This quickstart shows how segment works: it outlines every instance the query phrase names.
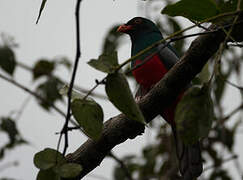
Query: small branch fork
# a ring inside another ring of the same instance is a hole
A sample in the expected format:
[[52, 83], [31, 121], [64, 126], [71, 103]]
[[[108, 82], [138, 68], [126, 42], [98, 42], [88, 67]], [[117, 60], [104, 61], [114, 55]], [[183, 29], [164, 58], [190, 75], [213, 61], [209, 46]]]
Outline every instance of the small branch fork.
[[[63, 154], [64, 156], [66, 152], [68, 147], [68, 126], [71, 115], [71, 101], [72, 91], [74, 83], [77, 70], [78, 66], [79, 59], [81, 55], [80, 44], [80, 26], [79, 19], [80, 21], [79, 15], [80, 9], [80, 5], [82, 1], [83, 0], [77, 0], [76, 8], [75, 12], [76, 22], [76, 36], [77, 34], [76, 41], [76, 56], [75, 60], [74, 67], [71, 80], [69, 87], [68, 94], [68, 104], [66, 118], [65, 123], [61, 132], [60, 137], [64, 134], [65, 141], [64, 144]], [[59, 141], [58, 146], [59, 148], [60, 142], [60, 141]]]

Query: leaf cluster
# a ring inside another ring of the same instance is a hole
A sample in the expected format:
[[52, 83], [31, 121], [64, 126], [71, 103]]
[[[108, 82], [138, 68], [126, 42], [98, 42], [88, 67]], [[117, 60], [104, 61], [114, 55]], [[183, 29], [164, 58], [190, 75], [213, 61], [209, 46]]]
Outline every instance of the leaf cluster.
[[78, 176], [78, 174], [82, 171], [82, 167], [78, 164], [74, 163], [67, 163], [65, 159], [61, 153], [53, 149], [47, 148], [35, 154], [34, 159], [34, 163], [37, 168], [40, 169], [37, 176], [37, 180], [61, 180], [61, 178], [72, 178]]

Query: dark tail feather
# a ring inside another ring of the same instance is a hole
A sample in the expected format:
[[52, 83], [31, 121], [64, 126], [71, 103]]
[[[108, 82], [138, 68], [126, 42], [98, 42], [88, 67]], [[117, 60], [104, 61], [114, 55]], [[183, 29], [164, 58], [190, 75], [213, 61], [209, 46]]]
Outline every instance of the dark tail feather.
[[181, 174], [183, 178], [181, 179], [186, 180], [193, 180], [199, 176], [200, 176], [203, 170], [202, 160], [201, 155], [201, 151], [199, 142], [194, 143], [196, 144], [189, 145], [185, 145], [182, 141], [178, 136], [174, 127], [173, 129], [172, 127], [174, 135], [176, 144], [176, 149], [177, 157], [179, 161], [179, 169]]

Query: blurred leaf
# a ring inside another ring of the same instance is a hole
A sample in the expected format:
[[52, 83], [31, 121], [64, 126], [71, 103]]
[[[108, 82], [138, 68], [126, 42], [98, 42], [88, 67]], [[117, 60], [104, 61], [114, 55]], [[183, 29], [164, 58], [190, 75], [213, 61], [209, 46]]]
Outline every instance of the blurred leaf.
[[54, 62], [51, 62], [47, 60], [43, 59], [39, 60], [34, 66], [33, 71], [33, 76], [34, 80], [35, 80], [44, 75], [49, 75], [53, 72], [54, 68]]
[[99, 56], [98, 60], [94, 59], [91, 59], [88, 63], [90, 66], [100, 71], [108, 73], [112, 73], [114, 72], [116, 67], [119, 65], [118, 62], [117, 52], [115, 51], [113, 52], [112, 52], [108, 54], [103, 54]]
[[210, 180], [214, 180], [218, 179], [223, 180], [233, 180], [231, 178], [225, 170], [221, 169], [219, 170], [217, 170], [213, 171], [209, 179]]
[[[217, 0], [217, 4], [219, 8], [221, 13], [232, 12], [236, 10], [237, 8], [237, 6], [238, 0], [226, 0], [228, 1], [222, 0]], [[241, 3], [240, 9], [242, 10], [243, 8], [243, 4]]]
[[62, 154], [54, 149], [47, 148], [35, 154], [34, 159], [34, 163], [36, 167], [42, 170], [46, 170], [51, 168], [59, 164], [64, 164], [66, 161]]
[[113, 172], [113, 176], [115, 180], [126, 180], [126, 174], [125, 174], [123, 169], [120, 167], [115, 167], [114, 171]]
[[42, 12], [44, 8], [47, 1], [48, 0], [42, 0], [42, 1], [39, 11], [39, 13], [36, 23], [37, 25], [40, 18]]
[[100, 136], [102, 131], [103, 125], [103, 111], [100, 105], [93, 101], [89, 101], [81, 99], [75, 99], [71, 104], [71, 109], [74, 116], [74, 117], [79, 124], [90, 137], [94, 139], [98, 139]]
[[71, 61], [67, 58], [66, 57], [62, 57], [60, 58], [54, 60], [54, 61], [56, 64], [63, 65], [69, 70], [71, 69], [72, 65]]
[[149, 147], [149, 145], [143, 149], [143, 155], [145, 162], [143, 166], [143, 170], [141, 174], [141, 178], [142, 177], [146, 176], [145, 177], [149, 175], [153, 175], [154, 170], [156, 163], [156, 158], [157, 154], [156, 153], [156, 149], [152, 146], [150, 145]]
[[49, 169], [45, 170], [41, 170], [39, 171], [37, 176], [37, 180], [61, 180], [61, 179], [58, 174], [56, 174], [52, 169]]
[[2, 159], [4, 157], [6, 148], [4, 147], [0, 149], [0, 159]]
[[16, 62], [14, 52], [9, 47], [5, 46], [0, 46], [0, 67], [6, 72], [11, 75], [13, 75], [16, 65]]
[[107, 79], [105, 89], [109, 99], [114, 105], [116, 107], [122, 112], [129, 118], [132, 120], [135, 120], [144, 124], [145, 122], [143, 115], [139, 108], [135, 102], [133, 96], [131, 92], [127, 81], [124, 75], [120, 73], [116, 73], [112, 74], [109, 74], [106, 79]]
[[213, 145], [212, 147], [213, 144], [214, 143], [210, 144], [210, 145], [207, 149], [206, 151], [212, 159], [213, 161], [214, 167], [216, 168], [221, 166], [222, 164], [222, 158], [220, 158], [218, 151], [219, 150], [214, 149]]
[[13, 120], [9, 118], [3, 118], [5, 117], [1, 118], [0, 130], [6, 132], [8, 135], [11, 142], [14, 142], [17, 135], [19, 134], [15, 123]]
[[65, 164], [64, 164], [58, 168], [58, 170], [57, 174], [62, 177], [65, 178], [73, 178], [79, 175], [82, 170], [82, 169], [81, 165], [74, 163], [67, 163]]
[[235, 133], [234, 131], [227, 128], [221, 128], [219, 132], [219, 137], [224, 145], [231, 151], [234, 143], [234, 137]]
[[102, 49], [103, 54], [107, 54], [112, 53], [117, 50], [119, 43], [120, 43], [119, 38], [122, 34], [121, 33], [117, 33], [117, 28], [118, 30], [119, 25], [115, 25], [113, 26], [112, 26], [106, 35], [102, 45], [103, 51]]
[[216, 5], [213, 1], [209, 0], [202, 0], [198, 1], [192, 0], [180, 0], [180, 1], [175, 3], [175, 4], [168, 5], [162, 10], [162, 14], [166, 14], [170, 16], [182, 16], [193, 20], [200, 21], [210, 17], [212, 17], [218, 14], [219, 12], [219, 11]]
[[18, 145], [25, 144], [29, 143], [28, 142], [22, 138], [17, 129], [15, 121], [8, 117], [7, 118], [3, 117], [2, 116], [0, 123], [0, 131], [6, 132], [9, 138], [9, 142], [1, 149], [1, 154], [3, 155], [6, 148], [13, 148]]
[[241, 119], [239, 120], [234, 124], [232, 128], [222, 126], [224, 127], [220, 127], [216, 129], [216, 130], [218, 137], [217, 137], [222, 144], [227, 147], [230, 152], [232, 152], [233, 149], [232, 149], [235, 143], [235, 138], [236, 132], [241, 123]]
[[192, 144], [199, 140], [199, 139], [207, 136], [211, 128], [212, 122], [214, 115], [213, 110], [213, 106], [208, 85], [205, 85], [201, 88], [194, 86], [187, 90], [181, 100], [177, 106], [175, 115], [175, 119], [177, 127], [178, 132], [180, 136], [185, 144]]
[[51, 106], [58, 100], [62, 100], [62, 96], [59, 94], [59, 90], [63, 84], [60, 80], [55, 77], [50, 77], [47, 81], [40, 84], [37, 88], [36, 92], [44, 99], [46, 99], [46, 101], [41, 101], [40, 104], [44, 109], [49, 110], [50, 106]]
[[227, 79], [230, 74], [230, 73], [226, 74], [221, 76], [223, 77], [221, 77], [218, 75], [215, 76], [214, 91], [215, 98], [218, 104], [220, 103], [223, 95], [225, 91], [226, 84], [224, 80], [222, 79]]

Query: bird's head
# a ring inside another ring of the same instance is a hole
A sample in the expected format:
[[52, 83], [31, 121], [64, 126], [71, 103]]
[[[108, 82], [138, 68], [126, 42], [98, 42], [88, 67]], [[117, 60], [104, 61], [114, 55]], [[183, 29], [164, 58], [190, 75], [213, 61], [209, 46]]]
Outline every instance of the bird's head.
[[152, 33], [152, 32], [161, 34], [161, 33], [156, 25], [151, 21], [145, 18], [141, 17], [135, 17], [127, 22], [127, 23], [120, 26], [119, 27], [117, 30], [117, 32], [120, 32], [128, 34], [132, 39], [136, 39], [136, 37], [143, 36], [147, 34], [148, 33]]

